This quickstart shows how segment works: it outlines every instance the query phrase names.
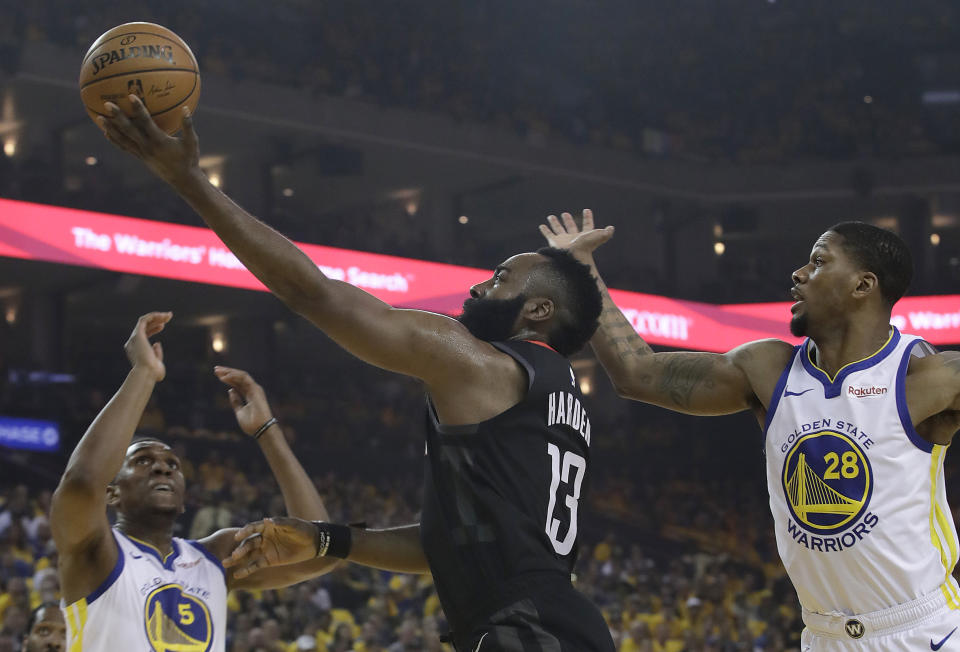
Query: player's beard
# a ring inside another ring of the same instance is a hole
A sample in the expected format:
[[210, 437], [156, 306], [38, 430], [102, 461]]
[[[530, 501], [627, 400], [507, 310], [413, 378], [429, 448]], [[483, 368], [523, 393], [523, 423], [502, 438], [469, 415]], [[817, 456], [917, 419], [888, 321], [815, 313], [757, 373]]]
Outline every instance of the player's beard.
[[808, 327], [808, 315], [804, 312], [800, 312], [802, 313], [792, 316], [789, 324], [790, 332], [796, 337], [803, 337], [807, 335]]
[[463, 305], [463, 311], [456, 319], [466, 327], [472, 335], [483, 341], [505, 341], [511, 338], [518, 317], [526, 299], [525, 295], [520, 295], [512, 299], [491, 299], [471, 298], [466, 300]]

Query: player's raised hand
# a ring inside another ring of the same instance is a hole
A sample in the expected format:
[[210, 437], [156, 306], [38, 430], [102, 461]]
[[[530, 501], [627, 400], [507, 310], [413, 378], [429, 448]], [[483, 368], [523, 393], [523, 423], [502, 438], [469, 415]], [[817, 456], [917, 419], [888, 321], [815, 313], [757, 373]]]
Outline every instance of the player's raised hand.
[[576, 257], [584, 262], [589, 262], [594, 250], [609, 240], [614, 235], [614, 226], [608, 226], [602, 229], [595, 228], [592, 210], [584, 209], [582, 213], [582, 227], [578, 228], [571, 214], [566, 212], [561, 214], [561, 220], [554, 215], [548, 215], [547, 223], [539, 226], [540, 231], [547, 241], [549, 246], [561, 249], [567, 249]]
[[132, 367], [144, 369], [148, 371], [155, 381], [160, 382], [165, 376], [165, 366], [163, 362], [163, 349], [159, 342], [150, 343], [149, 338], [161, 332], [172, 317], [172, 312], [151, 312], [140, 317], [133, 331], [124, 346], [125, 352]]
[[133, 116], [128, 116], [114, 103], [106, 102], [104, 106], [108, 115], [98, 117], [97, 122], [110, 142], [140, 159], [159, 177], [173, 185], [193, 174], [200, 173], [198, 139], [192, 125], [192, 116], [187, 108], [183, 106], [182, 133], [180, 137], [169, 136], [155, 124], [141, 100], [135, 95], [130, 95], [129, 99], [133, 107]]
[[214, 369], [215, 375], [224, 383], [229, 386], [228, 396], [240, 427], [243, 432], [251, 436], [255, 434], [259, 428], [273, 418], [272, 412], [263, 389], [246, 371], [217, 365]]
[[317, 557], [317, 548], [318, 528], [313, 522], [290, 517], [278, 517], [266, 519], [246, 525], [235, 534], [235, 540], [241, 542], [229, 557], [222, 562], [226, 568], [234, 568], [234, 578], [241, 579], [263, 568], [302, 562]]

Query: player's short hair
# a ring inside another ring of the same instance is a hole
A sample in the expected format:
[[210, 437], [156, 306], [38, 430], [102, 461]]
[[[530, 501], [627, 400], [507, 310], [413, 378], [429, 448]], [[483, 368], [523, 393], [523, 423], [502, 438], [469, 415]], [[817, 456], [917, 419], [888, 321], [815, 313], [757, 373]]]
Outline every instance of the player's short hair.
[[906, 293], [913, 276], [913, 265], [911, 253], [905, 242], [893, 232], [860, 221], [847, 221], [833, 225], [829, 230], [843, 237], [842, 246], [846, 254], [859, 266], [877, 276], [881, 294], [890, 308]]
[[563, 356], [573, 355], [585, 345], [597, 330], [602, 307], [602, 296], [589, 266], [578, 261], [569, 251], [546, 246], [536, 252], [548, 260], [537, 269], [541, 273], [546, 272], [546, 280], [556, 293], [555, 304], [557, 311], [556, 323], [548, 337], [548, 344]]
[[60, 605], [52, 601], [48, 601], [42, 603], [32, 610], [29, 617], [26, 629], [26, 635], [29, 635], [33, 628], [36, 624], [39, 617], [40, 612], [45, 609], [51, 609], [60, 610]]

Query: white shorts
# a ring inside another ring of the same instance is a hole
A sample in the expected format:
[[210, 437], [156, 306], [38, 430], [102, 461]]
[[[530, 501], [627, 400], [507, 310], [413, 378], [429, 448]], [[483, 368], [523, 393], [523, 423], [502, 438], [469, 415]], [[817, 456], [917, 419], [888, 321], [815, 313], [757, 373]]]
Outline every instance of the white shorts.
[[801, 652], [904, 652], [911, 651], [960, 652], [960, 610], [950, 609], [943, 591], [938, 590], [910, 603], [884, 610], [860, 615], [823, 615], [804, 611], [803, 619], [806, 626], [802, 634]]

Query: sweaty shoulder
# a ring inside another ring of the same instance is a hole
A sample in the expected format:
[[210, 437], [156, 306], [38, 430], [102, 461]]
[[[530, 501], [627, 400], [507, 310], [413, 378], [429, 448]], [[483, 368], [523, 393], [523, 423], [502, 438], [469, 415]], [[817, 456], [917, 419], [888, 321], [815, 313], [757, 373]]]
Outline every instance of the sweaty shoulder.
[[457, 377], [438, 386], [428, 385], [428, 390], [441, 423], [445, 425], [460, 425], [480, 423], [497, 415], [523, 400], [526, 395], [528, 384], [527, 372], [516, 359], [485, 341], [476, 346], [477, 354], [473, 356], [470, 366], [465, 367]]
[[763, 374], [775, 372], [777, 377], [781, 374], [786, 365], [790, 360], [793, 354], [794, 346], [781, 340], [771, 338], [749, 342], [731, 350], [727, 355], [748, 374]]

